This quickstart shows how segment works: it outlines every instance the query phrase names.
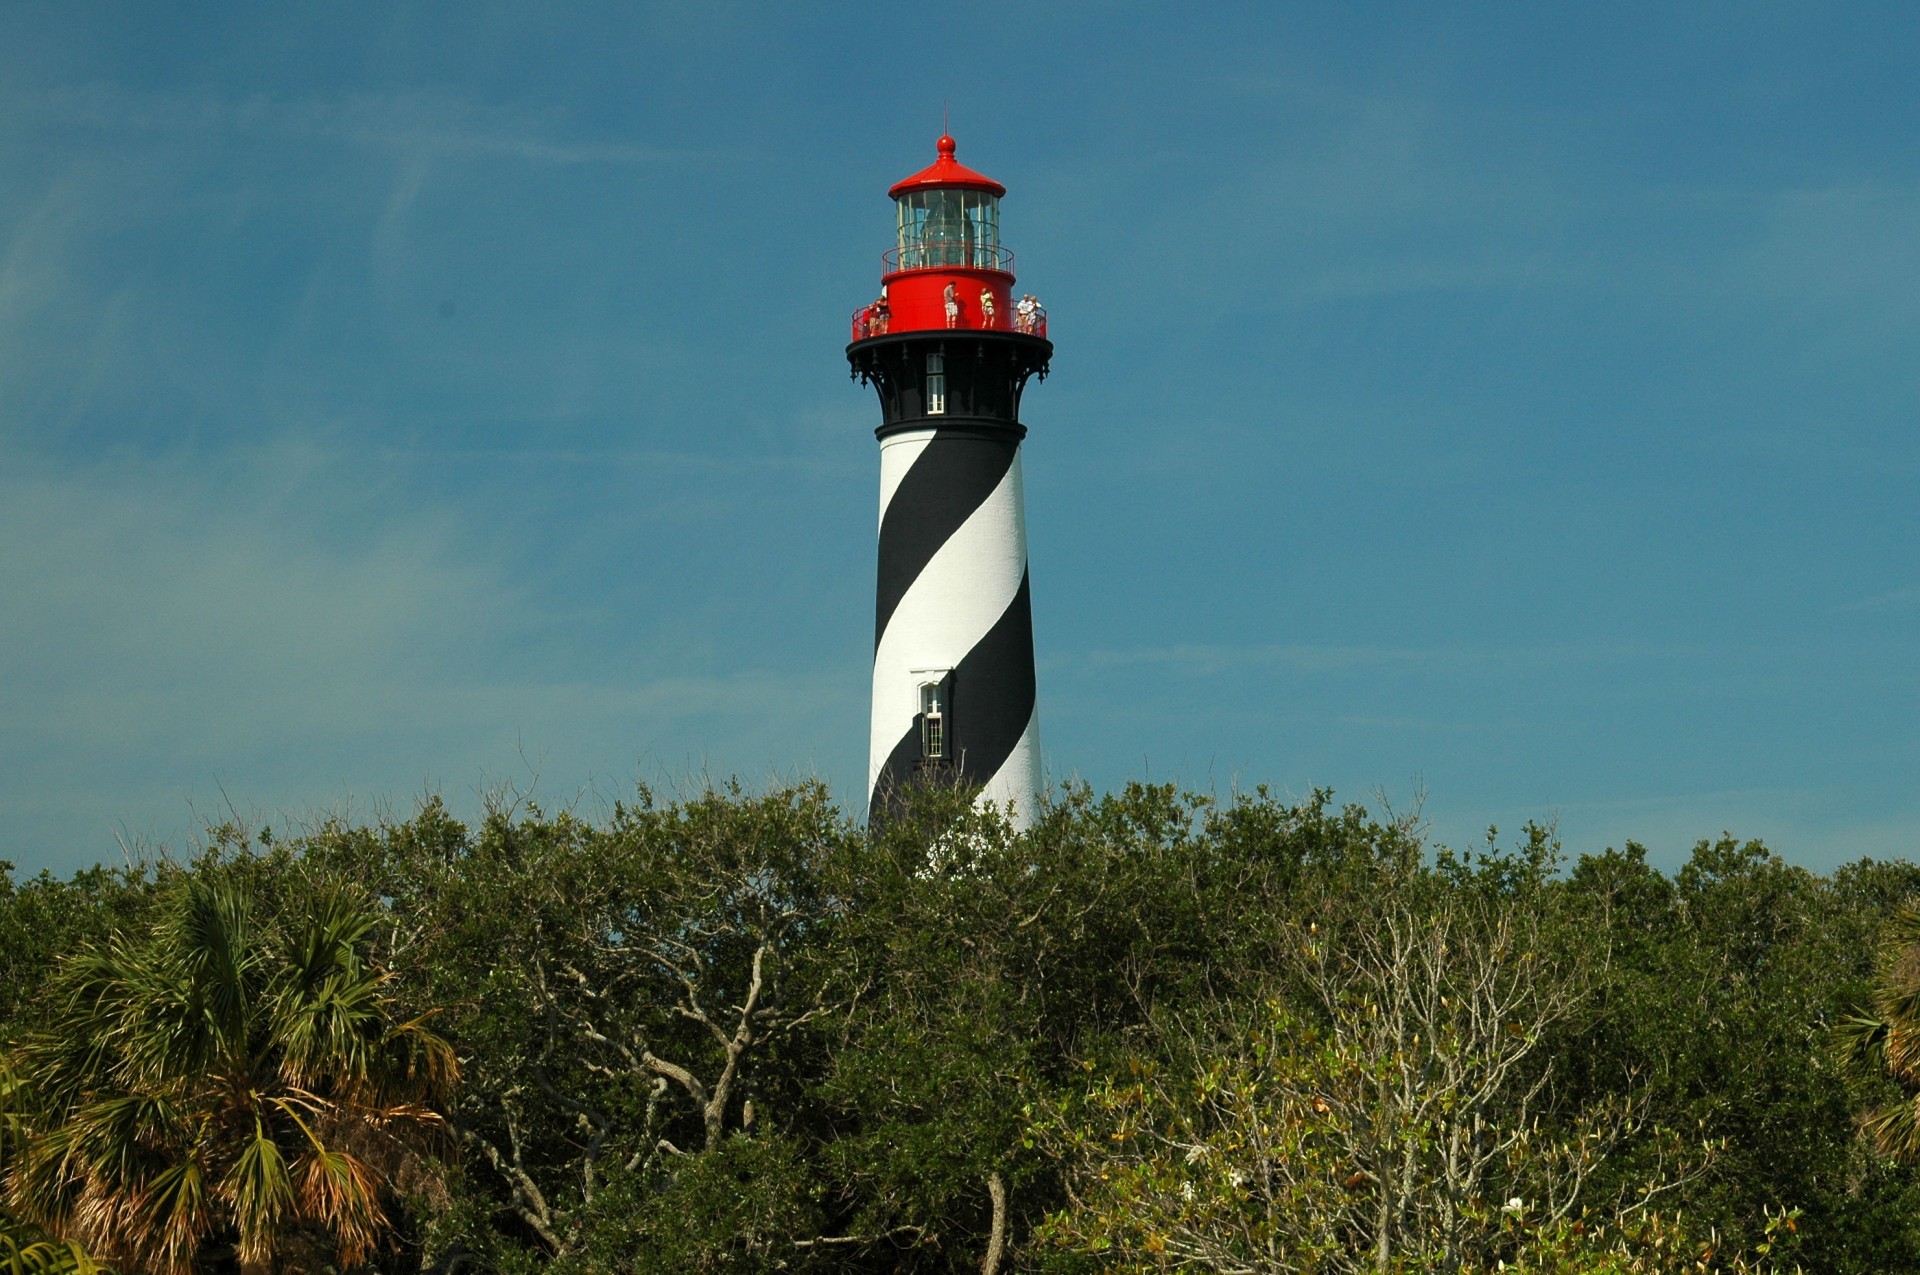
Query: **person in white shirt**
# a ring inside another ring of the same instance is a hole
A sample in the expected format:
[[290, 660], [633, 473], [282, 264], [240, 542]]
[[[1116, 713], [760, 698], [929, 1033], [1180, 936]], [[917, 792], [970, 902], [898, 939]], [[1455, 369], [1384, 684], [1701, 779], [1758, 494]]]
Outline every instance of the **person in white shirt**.
[[1035, 302], [1032, 294], [1023, 294], [1020, 300], [1016, 305], [1016, 327], [1018, 331], [1028, 333], [1032, 332]]

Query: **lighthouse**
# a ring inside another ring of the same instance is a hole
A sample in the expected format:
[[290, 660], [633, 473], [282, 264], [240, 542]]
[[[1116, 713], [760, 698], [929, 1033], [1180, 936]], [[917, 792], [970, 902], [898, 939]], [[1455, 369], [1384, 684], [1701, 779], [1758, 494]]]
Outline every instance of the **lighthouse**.
[[1022, 487], [1020, 401], [1029, 378], [1046, 376], [1052, 351], [1044, 313], [1031, 296], [1014, 296], [1013, 255], [1000, 243], [1001, 184], [957, 162], [953, 137], [939, 138], [936, 163], [890, 187], [896, 210], [896, 243], [884, 252], [880, 298], [856, 313], [847, 354], [853, 375], [876, 389], [881, 407], [878, 564], [869, 769], [869, 818], [881, 817], [904, 790], [920, 782], [961, 786], [998, 805], [1023, 827], [1034, 812], [1041, 783], [1028, 558]]

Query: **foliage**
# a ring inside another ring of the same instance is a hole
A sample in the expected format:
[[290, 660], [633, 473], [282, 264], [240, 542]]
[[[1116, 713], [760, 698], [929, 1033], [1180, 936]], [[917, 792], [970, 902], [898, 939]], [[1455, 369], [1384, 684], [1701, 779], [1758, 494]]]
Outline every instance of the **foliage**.
[[414, 1161], [443, 1123], [434, 1107], [452, 1087], [456, 1068], [450, 1048], [419, 1020], [398, 1017], [384, 975], [363, 958], [375, 914], [338, 891], [317, 894], [298, 917], [256, 917], [245, 890], [213, 876], [181, 881], [164, 902], [151, 929], [86, 945], [63, 961], [50, 987], [50, 1014], [19, 1044], [7, 1113], [22, 1143], [7, 1156], [7, 1201], [18, 1214], [115, 1262], [148, 1271], [185, 1271], [220, 1246], [230, 1246], [244, 1270], [265, 1270], [319, 1244], [347, 1264], [365, 1260], [390, 1227], [382, 1190]]
[[0, 1275], [110, 1275], [109, 1269], [95, 1262], [79, 1243], [52, 1239], [42, 1229], [0, 1213]]
[[[440, 1246], [558, 1261], [564, 1270], [603, 1252], [622, 1251], [624, 1269], [695, 1270], [713, 1262], [766, 1259], [772, 1245], [804, 1263], [789, 1229], [746, 1224], [748, 1206], [787, 1219], [813, 1216], [808, 1190], [783, 1159], [733, 1141], [781, 1138], [803, 1127], [796, 1088], [826, 1003], [812, 963], [837, 917], [826, 866], [854, 834], [816, 786], [751, 799], [732, 789], [664, 805], [644, 791], [598, 829], [567, 814], [497, 811], [472, 834], [433, 803], [408, 825], [382, 830], [327, 828], [305, 848], [312, 863], [374, 881], [392, 901], [391, 956], [421, 1003], [445, 1006], [441, 1022], [470, 1060], [457, 1113], [469, 1188], [486, 1193], [501, 1211], [435, 1241]], [[741, 1212], [729, 1223], [697, 1230], [694, 1220], [720, 1208], [715, 1193], [738, 1193]], [[639, 1224], [632, 1212], [649, 1208], [663, 1221]], [[689, 1250], [696, 1229], [711, 1247]]]
[[[200, 1238], [168, 1241], [172, 1269], [231, 1269], [250, 1219], [278, 1219], [282, 1268], [364, 1256], [389, 1272], [981, 1271], [1505, 1269], [1565, 1275], [1691, 1270], [1920, 1270], [1920, 1178], [1857, 1134], [1856, 1111], [1913, 1110], [1912, 1078], [1894, 1070], [1915, 997], [1912, 919], [1875, 961], [1883, 923], [1920, 890], [1914, 864], [1862, 862], [1819, 876], [1731, 836], [1702, 842], [1678, 871], [1660, 872], [1637, 845], [1565, 862], [1546, 827], [1460, 854], [1423, 845], [1417, 821], [1259, 791], [1218, 799], [1159, 786], [1064, 791], [1023, 831], [951, 791], [923, 790], [882, 827], [856, 827], [817, 784], [756, 793], [725, 786], [666, 800], [644, 790], [596, 820], [505, 800], [470, 827], [432, 800], [403, 822], [323, 825], [290, 841], [223, 826], [194, 863], [0, 882], [0, 1037], [27, 1083], [1, 1087], [9, 1200], [57, 1234], [94, 1241], [82, 1220], [156, 1208], [197, 1166]], [[336, 917], [334, 989], [366, 1009], [351, 1061], [313, 1071], [284, 1006], [329, 1000], [290, 972], [318, 918]], [[347, 1173], [330, 1223], [299, 1190], [321, 1148], [368, 1166], [378, 1190]], [[1880, 1031], [1843, 1068], [1833, 1035], [1855, 1008]], [[289, 1186], [243, 1193], [245, 1147], [262, 1166], [272, 1145]], [[126, 1267], [165, 1268], [154, 1247], [95, 1245]]]
[[0, 1024], [18, 1026], [31, 1018], [38, 998], [63, 955], [109, 932], [139, 926], [152, 903], [157, 874], [140, 865], [116, 869], [99, 865], [79, 872], [64, 882], [44, 872], [21, 883], [13, 880], [13, 865], [0, 860]]
[[[1798, 1209], [1797, 1256], [1813, 1270], [1920, 1270], [1920, 1201], [1912, 1177], [1874, 1163], [1854, 1134], [1854, 1102], [1829, 1043], [1831, 1029], [1864, 992], [1882, 922], [1920, 883], [1912, 863], [1853, 864], [1824, 879], [1782, 860], [1763, 845], [1724, 837], [1701, 843], [1671, 878], [1653, 869], [1638, 846], [1580, 860], [1567, 881], [1577, 936], [1614, 954], [1587, 1017], [1557, 1044], [1556, 1065], [1589, 1088], [1606, 1088], [1609, 1075], [1633, 1074], [1660, 1124], [1696, 1132], [1721, 1149], [1707, 1173], [1682, 1194], [1686, 1215], [1731, 1248], [1749, 1251], [1761, 1244], [1767, 1212]], [[1610, 1167], [1624, 1176], [1642, 1171], [1642, 1149], [1630, 1145]]]
[[[1163, 1033], [1171, 1067], [1131, 1056], [1124, 1077], [1101, 1077], [1085, 1095], [1040, 1109], [1034, 1131], [1067, 1161], [1070, 1203], [1042, 1228], [1047, 1239], [1127, 1268], [1228, 1272], [1481, 1270], [1532, 1255], [1539, 1236], [1624, 1227], [1656, 1197], [1683, 1187], [1708, 1154], [1647, 1126], [1645, 1107], [1629, 1093], [1568, 1103], [1536, 1055], [1549, 1034], [1578, 1010], [1592, 975], [1550, 944], [1544, 881], [1498, 855], [1478, 865], [1447, 861], [1451, 890], [1427, 891], [1419, 874], [1382, 880], [1367, 918], [1332, 930], [1308, 919], [1293, 931], [1292, 995]], [[1655, 1175], [1609, 1194], [1594, 1190], [1594, 1174], [1612, 1151], [1637, 1135], [1660, 1150]]]
[[1902, 906], [1889, 921], [1868, 1005], [1855, 1008], [1835, 1029], [1841, 1062], [1866, 1086], [1877, 1080], [1897, 1090], [1897, 1096], [1874, 1103], [1861, 1116], [1868, 1135], [1883, 1153], [1909, 1163], [1920, 1160], [1920, 903]]

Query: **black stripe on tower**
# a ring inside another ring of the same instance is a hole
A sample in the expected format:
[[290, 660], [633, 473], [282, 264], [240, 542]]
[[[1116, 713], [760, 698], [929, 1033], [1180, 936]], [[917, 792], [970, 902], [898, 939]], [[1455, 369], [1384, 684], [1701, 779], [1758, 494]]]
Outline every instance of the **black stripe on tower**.
[[900, 600], [931, 559], [1003, 481], [1018, 451], [1019, 439], [1011, 436], [981, 436], [975, 431], [941, 429], [934, 434], [897, 487], [882, 516], [879, 541], [875, 642], [876, 648]]
[[1016, 595], [996, 623], [955, 668], [949, 680], [949, 731], [947, 749], [952, 762], [929, 774], [921, 760], [923, 716], [916, 714], [911, 727], [892, 749], [875, 784], [868, 820], [883, 818], [898, 802], [902, 788], [911, 782], [933, 780], [973, 788], [986, 784], [1004, 765], [1032, 719], [1037, 697], [1028, 573], [1024, 573]]

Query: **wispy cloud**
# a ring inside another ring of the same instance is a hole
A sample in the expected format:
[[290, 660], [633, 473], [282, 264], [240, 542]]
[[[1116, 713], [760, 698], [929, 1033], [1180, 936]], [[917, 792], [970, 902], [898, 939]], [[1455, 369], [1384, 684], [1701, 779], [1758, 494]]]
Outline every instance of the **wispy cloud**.
[[1920, 584], [1908, 584], [1847, 603], [1836, 609], [1843, 612], [1887, 612], [1904, 613], [1920, 608]]
[[477, 102], [448, 93], [425, 90], [391, 94], [358, 93], [318, 99], [281, 99], [258, 95], [234, 99], [210, 93], [144, 93], [105, 83], [56, 88], [14, 103], [16, 109], [74, 125], [112, 132], [182, 135], [208, 133], [267, 139], [299, 139], [378, 148], [429, 158], [502, 158], [544, 165], [646, 165], [695, 159], [700, 153], [627, 141], [567, 137], [558, 121], [547, 114]]
[[1594, 664], [1634, 657], [1646, 653], [1627, 646], [1595, 644], [1552, 644], [1533, 647], [1490, 647], [1452, 646], [1418, 648], [1374, 645], [1256, 644], [1189, 644], [1166, 647], [1091, 650], [1085, 662], [1100, 667], [1158, 665], [1207, 676], [1267, 669], [1314, 672], [1372, 669], [1463, 669], [1470, 668], [1531, 669]]
[[516, 762], [520, 752], [556, 753], [556, 774], [610, 773], [623, 783], [644, 756], [700, 740], [703, 757], [672, 760], [674, 770], [706, 762], [747, 772], [811, 761], [805, 750], [775, 758], [775, 741], [853, 735], [860, 686], [833, 669], [716, 666], [709, 655], [641, 628], [628, 630], [618, 656], [577, 647], [516, 566], [490, 555], [491, 537], [458, 514], [376, 477], [359, 456], [287, 441], [218, 456], [55, 462], [0, 447], [0, 744], [9, 764], [0, 776], [0, 858], [70, 864], [110, 851], [109, 830], [123, 823], [168, 841], [191, 831], [186, 802], [218, 806], [223, 783], [239, 801], [301, 810], [350, 790], [389, 798], [442, 779], [461, 790]]
[[1143, 184], [1178, 188], [1180, 200], [1142, 207], [1141, 218], [1112, 222], [1112, 239], [1076, 223], [1064, 250], [1085, 254], [1091, 270], [1124, 257], [1147, 295], [1200, 306], [1203, 314], [1270, 311], [1396, 296], [1545, 293], [1561, 290], [1655, 298], [1664, 305], [1780, 303], [1823, 312], [1834, 303], [1871, 311], [1846, 325], [1885, 331], [1887, 319], [1920, 309], [1911, 283], [1920, 255], [1910, 228], [1920, 211], [1920, 185], [1906, 179], [1785, 185], [1594, 169], [1577, 150], [1544, 154], [1506, 132], [1480, 128], [1474, 101], [1415, 84], [1356, 90], [1298, 73], [1226, 77], [1209, 85], [1223, 114], [1246, 114], [1252, 102], [1273, 119], [1268, 138], [1230, 154], [1184, 144], [1102, 157], [1048, 175], [1058, 200], [1123, 206]]
[[450, 521], [429, 511], [383, 511], [380, 484], [311, 446], [287, 443], [218, 459], [123, 459], [62, 466], [13, 454], [0, 481], [0, 591], [11, 600], [0, 621], [0, 662], [10, 702], [9, 725], [123, 739], [173, 729], [166, 721], [140, 721], [140, 706], [234, 693], [288, 702], [366, 680], [370, 670], [445, 648], [457, 627], [494, 625], [513, 597], [497, 573], [458, 555]]

